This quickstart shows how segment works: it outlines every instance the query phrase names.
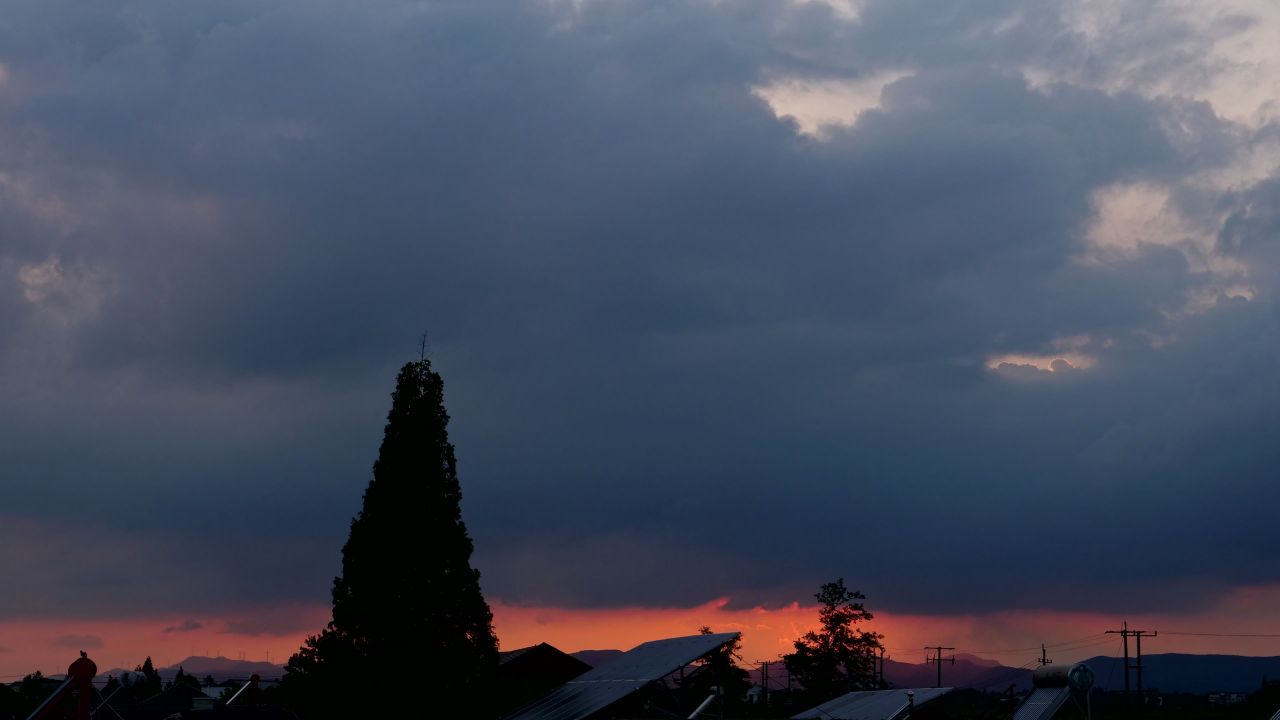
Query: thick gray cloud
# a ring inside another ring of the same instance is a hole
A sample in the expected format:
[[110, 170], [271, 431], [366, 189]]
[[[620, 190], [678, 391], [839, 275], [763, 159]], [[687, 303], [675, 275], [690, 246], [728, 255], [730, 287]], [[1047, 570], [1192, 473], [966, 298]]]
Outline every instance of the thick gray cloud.
[[[425, 329], [447, 383], [470, 523], [487, 592], [508, 601], [573, 605], [688, 604], [728, 594], [740, 603], [789, 601], [842, 574], [892, 610], [1198, 607], [1233, 585], [1277, 580], [1266, 555], [1278, 383], [1274, 293], [1277, 180], [1214, 184], [1277, 132], [1222, 119], [1206, 99], [1165, 86], [1165, 67], [1241, 23], [1100, 41], [1073, 28], [1048, 4], [982, 3], [941, 13], [929, 3], [869, 2], [853, 23], [820, 4], [587, 3], [232, 3], [200, 9], [145, 2], [91, 11], [66, 2], [7, 8], [0, 34], [0, 339], [0, 451], [9, 478], [4, 513], [125, 547], [91, 571], [49, 569], [25, 595], [0, 600], [0, 614], [215, 611], [255, 604], [323, 599], [376, 448], [391, 378]], [[856, 122], [811, 138], [754, 90], [779, 77], [854, 78], [906, 69]], [[1106, 255], [1090, 244], [1103, 188], [1165, 187], [1169, 210], [1210, 240], [1165, 237]], [[1071, 356], [1091, 362], [1052, 373], [1017, 358]]]

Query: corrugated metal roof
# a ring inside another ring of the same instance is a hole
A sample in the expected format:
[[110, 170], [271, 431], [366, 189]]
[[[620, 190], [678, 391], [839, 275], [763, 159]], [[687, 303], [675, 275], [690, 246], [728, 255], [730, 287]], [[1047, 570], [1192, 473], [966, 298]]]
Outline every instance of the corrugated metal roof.
[[[793, 720], [807, 720], [813, 718], [824, 720], [893, 720], [909, 706], [908, 688], [870, 691], [855, 691], [793, 716]], [[914, 695], [914, 702], [917, 707], [952, 691], [952, 688], [924, 688], [910, 690]]]
[[1015, 713], [1012, 720], [1049, 720], [1065, 702], [1070, 695], [1071, 691], [1070, 687], [1059, 687], [1055, 688], [1036, 688], [1019, 707]]
[[627, 652], [608, 664], [590, 671], [562, 686], [540, 700], [508, 716], [508, 720], [580, 720], [622, 699], [652, 682], [672, 673], [725, 643], [737, 638], [738, 633], [719, 633], [682, 637], [646, 642]]

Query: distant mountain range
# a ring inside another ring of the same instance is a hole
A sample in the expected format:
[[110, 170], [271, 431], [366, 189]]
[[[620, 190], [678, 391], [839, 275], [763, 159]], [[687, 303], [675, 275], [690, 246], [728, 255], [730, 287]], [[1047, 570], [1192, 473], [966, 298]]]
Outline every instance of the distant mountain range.
[[[1253, 692], [1259, 688], [1265, 678], [1280, 679], [1280, 657], [1252, 657], [1228, 655], [1151, 654], [1143, 657], [1144, 683], [1147, 688], [1169, 693]], [[1030, 689], [1032, 670], [1006, 667], [985, 659], [958, 654], [955, 664], [943, 664], [943, 682], [944, 686], [965, 687], [999, 691], [1013, 684], [1019, 690]], [[933, 665], [901, 663], [885, 660], [885, 677], [897, 687], [933, 687], [937, 678], [937, 667]], [[1095, 686], [1105, 691], [1118, 691], [1124, 689], [1123, 658], [1097, 656], [1084, 661], [1093, 671], [1096, 679]], [[1131, 682], [1136, 688], [1136, 673], [1131, 673]]]
[[[1012, 685], [1019, 691], [1031, 689], [1032, 670], [1002, 666], [996, 661], [972, 655], [958, 654], [954, 663], [944, 662], [942, 666], [942, 685], [948, 687], [964, 687], [995, 691], [1002, 691]], [[914, 664], [885, 659], [884, 664], [885, 679], [896, 687], [934, 687], [937, 682], [938, 666], [930, 664]]]
[[613, 649], [607, 649], [605, 650], [584, 650], [569, 654], [594, 668], [604, 665], [622, 655], [624, 651]]
[[[1252, 692], [1258, 690], [1266, 678], [1280, 680], [1280, 657], [1253, 657], [1229, 655], [1171, 654], [1143, 655], [1144, 683], [1147, 688], [1156, 688], [1163, 692], [1177, 692], [1201, 694], [1216, 692]], [[1098, 686], [1111, 691], [1123, 689], [1123, 662], [1122, 658], [1096, 657], [1085, 661], [1094, 672]], [[1135, 682], [1135, 676], [1131, 673], [1131, 682]]]
[[[220, 656], [212, 658], [201, 656], [190, 656], [174, 665], [156, 668], [162, 679], [171, 681], [180, 667], [186, 673], [202, 679], [208, 675], [218, 681], [246, 679], [257, 673], [262, 679], [275, 679], [284, 675], [284, 666], [260, 661], [248, 661], [236, 660]], [[118, 678], [127, 673], [136, 673], [132, 669], [115, 668], [98, 672], [98, 678], [104, 678], [110, 675]]]
[[[1280, 680], [1280, 657], [1253, 657], [1229, 655], [1150, 654], [1143, 657], [1145, 687], [1168, 693], [1254, 692], [1266, 678]], [[945, 663], [942, 668], [943, 686], [1003, 691], [1011, 684], [1021, 691], [1031, 689], [1031, 669], [1006, 667], [995, 661], [971, 655], [958, 654], [955, 663]], [[244, 661], [221, 657], [190, 656], [178, 663], [157, 669], [164, 679], [171, 680], [179, 668], [200, 678], [211, 675], [218, 681], [244, 679], [255, 673], [265, 679], [282, 677], [284, 666], [264, 662]], [[929, 664], [915, 664], [886, 659], [884, 666], [886, 679], [896, 687], [933, 687], [937, 679], [937, 666]], [[1109, 692], [1123, 689], [1123, 659], [1099, 656], [1083, 661], [1094, 671], [1097, 686]], [[593, 667], [604, 665], [622, 655], [621, 650], [585, 650], [570, 654]], [[771, 687], [778, 688], [785, 684], [785, 672], [780, 664], [770, 669]], [[116, 668], [100, 672], [98, 677], [119, 676], [131, 670]], [[753, 682], [759, 683], [759, 669], [751, 669]]]

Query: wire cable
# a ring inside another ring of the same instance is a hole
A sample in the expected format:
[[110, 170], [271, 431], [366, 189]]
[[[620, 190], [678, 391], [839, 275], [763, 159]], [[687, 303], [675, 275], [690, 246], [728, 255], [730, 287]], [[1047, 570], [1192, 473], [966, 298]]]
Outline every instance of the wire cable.
[[964, 686], [970, 688], [984, 690], [991, 687], [1004, 684], [1010, 681], [1015, 681], [1022, 671], [1026, 670], [1030, 670], [1032, 665], [1038, 662], [1038, 658], [1017, 667], [1005, 668], [1004, 671], [992, 677], [988, 678], [988, 682], [981, 684], [976, 684]]
[[1173, 631], [1159, 631], [1163, 635], [1186, 636], [1213, 637], [1250, 638], [1280, 638], [1280, 634], [1252, 633], [1221, 633], [1199, 632]]
[[[1107, 688], [1111, 688], [1111, 680], [1114, 674], [1116, 663], [1112, 661], [1109, 665], [1109, 669], [1106, 683], [1103, 685]], [[1125, 644], [1122, 638], [1119, 646], [1117, 646], [1118, 655], [1122, 653]], [[1126, 666], [1125, 672], [1128, 673], [1128, 669]]]
[[[990, 654], [1024, 652], [1036, 651], [1041, 649], [1040, 644], [1035, 646], [1016, 648], [992, 649], [980, 649], [960, 648], [956, 651], [961, 651], [974, 654], [985, 653]], [[1106, 634], [1104, 633], [1095, 633], [1095, 634], [1072, 640], [1044, 644], [1044, 649], [1066, 649], [1062, 646], [1072, 645], [1082, 642], [1095, 640]]]

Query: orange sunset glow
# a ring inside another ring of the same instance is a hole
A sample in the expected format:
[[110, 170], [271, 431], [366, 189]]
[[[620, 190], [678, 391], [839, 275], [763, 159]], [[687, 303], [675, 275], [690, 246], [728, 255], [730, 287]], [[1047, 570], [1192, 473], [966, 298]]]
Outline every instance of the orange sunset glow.
[[[178, 633], [164, 629], [180, 626], [186, 619], [33, 620], [0, 622], [0, 638], [4, 644], [42, 649], [19, 660], [11, 653], [0, 653], [0, 676], [17, 677], [38, 669], [47, 673], [61, 672], [79, 649], [87, 649], [103, 668], [133, 669], [147, 654], [164, 667], [191, 655], [222, 656], [284, 663], [306, 636], [322, 629], [331, 610], [324, 604], [290, 606], [287, 612], [311, 624], [315, 630], [273, 635], [226, 632], [228, 619], [201, 618], [201, 629]], [[733, 608], [726, 598], [687, 608], [649, 608], [573, 609], [511, 605], [499, 601], [492, 604], [495, 627], [504, 651], [546, 642], [568, 652], [591, 649], [628, 649], [648, 640], [692, 634], [705, 624], [717, 632], [735, 631], [743, 633], [742, 656], [746, 663], [775, 659], [792, 649], [792, 641], [816, 625], [817, 607], [796, 603], [776, 608]], [[1100, 633], [1119, 624], [1119, 618], [1097, 614], [1036, 611], [1015, 611], [976, 616], [909, 615], [878, 611], [871, 627], [885, 636], [886, 657], [906, 662], [922, 662], [926, 645], [943, 643], [957, 647], [956, 652], [982, 656], [1016, 668], [1036, 657], [1040, 643], [1063, 646], [1053, 652], [1065, 662], [1118, 653], [1118, 639]], [[1227, 633], [1246, 626], [1254, 634], [1280, 634], [1280, 623], [1270, 617], [1271, 609], [1280, 604], [1280, 585], [1235, 589], [1209, 612], [1130, 615], [1124, 620], [1163, 632], [1147, 646], [1161, 652], [1252, 655], [1261, 656], [1280, 654], [1280, 638], [1252, 637], [1231, 638], [1173, 634], [1185, 630]]]
[[[923, 662], [925, 646], [943, 643], [956, 646], [958, 652], [979, 655], [1017, 668], [1037, 655], [1039, 644], [1067, 646], [1058, 653], [1065, 662], [1094, 656], [1118, 654], [1119, 639], [1101, 634], [1124, 620], [1166, 632], [1153, 642], [1160, 652], [1272, 655], [1280, 653], [1280, 638], [1239, 637], [1230, 638], [1167, 634], [1186, 629], [1230, 634], [1232, 628], [1250, 627], [1254, 633], [1280, 634], [1280, 622], [1271, 617], [1272, 610], [1280, 601], [1280, 586], [1242, 588], [1232, 592], [1213, 609], [1202, 613], [1137, 614], [1124, 618], [1095, 614], [1027, 610], [963, 616], [915, 615], [878, 611], [871, 627], [885, 636], [886, 656], [905, 662]], [[610, 648], [627, 649], [648, 639], [689, 634], [706, 624], [716, 631], [742, 631], [744, 661], [773, 660], [792, 649], [792, 641], [816, 625], [817, 608], [796, 603], [778, 608], [731, 609], [726, 599], [695, 607], [671, 609], [638, 608], [597, 610], [574, 610], [494, 605], [495, 623], [505, 650], [546, 641], [567, 651]]]

